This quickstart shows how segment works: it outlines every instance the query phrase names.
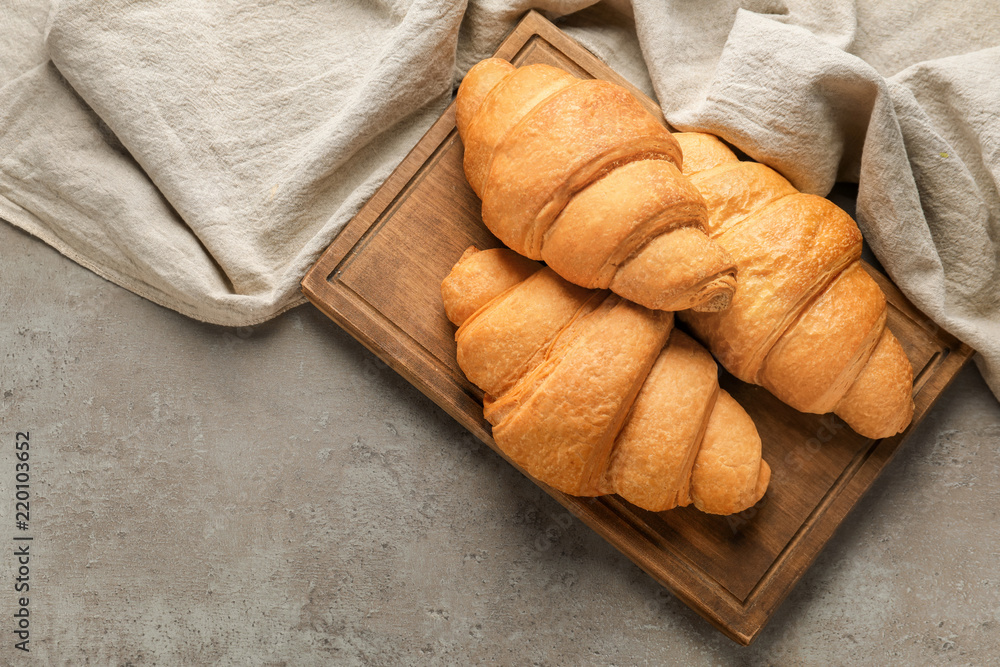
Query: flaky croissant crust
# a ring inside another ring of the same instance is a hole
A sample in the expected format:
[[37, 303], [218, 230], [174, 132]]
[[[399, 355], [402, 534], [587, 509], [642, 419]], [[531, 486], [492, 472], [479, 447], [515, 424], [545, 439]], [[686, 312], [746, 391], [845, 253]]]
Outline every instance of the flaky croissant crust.
[[857, 225], [845, 212], [823, 197], [800, 193], [778, 173], [763, 164], [740, 160], [716, 136], [699, 133], [677, 133], [686, 158], [684, 170], [707, 202], [709, 234], [733, 256], [740, 270], [740, 282], [728, 311], [716, 313], [683, 313], [683, 318], [723, 365], [739, 379], [764, 386], [780, 399], [800, 411], [821, 414], [833, 411], [859, 433], [872, 438], [888, 437], [902, 431], [913, 419], [912, 367], [898, 340], [886, 326], [887, 308], [884, 294], [860, 263], [862, 240]]
[[470, 184], [483, 201], [482, 218], [489, 229], [508, 246], [527, 257], [545, 261], [557, 274], [578, 285], [610, 290], [647, 307], [671, 311], [689, 308], [712, 311], [726, 308], [735, 288], [736, 268], [731, 258], [706, 236], [707, 212], [700, 194], [680, 172], [682, 157], [679, 145], [666, 128], [624, 88], [602, 80], [580, 80], [556, 67], [533, 65], [517, 68], [501, 59], [488, 59], [475, 66], [464, 79], [457, 96], [457, 124], [465, 146], [464, 168]]
[[710, 513], [729, 514], [744, 510], [759, 500], [767, 487], [771, 470], [761, 458], [761, 442], [750, 416], [718, 384], [716, 363], [702, 346], [673, 327], [672, 313], [651, 310], [604, 291], [587, 290], [561, 279], [554, 272], [503, 248], [485, 251], [468, 250], [441, 285], [446, 314], [459, 326], [456, 334], [458, 363], [469, 379], [484, 391], [484, 412], [500, 450], [535, 478], [568, 494], [590, 496], [616, 493], [639, 506], [656, 512], [690, 504]]

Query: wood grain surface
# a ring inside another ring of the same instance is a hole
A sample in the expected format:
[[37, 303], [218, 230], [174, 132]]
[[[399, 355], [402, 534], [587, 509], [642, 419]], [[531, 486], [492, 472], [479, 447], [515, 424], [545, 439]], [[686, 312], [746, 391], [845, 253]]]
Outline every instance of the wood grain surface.
[[[755, 638], [845, 517], [971, 355], [972, 350], [937, 327], [908, 302], [884, 275], [866, 266], [886, 293], [890, 304], [888, 322], [914, 366], [916, 415], [906, 433], [876, 441], [859, 436], [836, 417], [801, 414], [785, 405], [762, 388], [740, 382], [722, 371], [721, 384], [741, 403], [756, 422], [773, 475], [769, 490], [757, 506], [732, 517], [710, 516], [688, 507], [658, 514], [642, 510], [617, 497], [574, 498], [543, 486], [554, 498], [733, 640], [747, 645]], [[313, 303], [496, 451], [482, 412], [481, 392], [467, 381], [455, 362], [454, 328], [444, 315], [439, 289], [441, 281], [469, 244], [484, 248], [501, 245], [481, 223], [480, 202], [466, 182], [462, 169], [463, 148], [457, 132], [452, 104], [303, 279], [303, 291]], [[496, 54], [520, 65], [540, 62], [559, 66], [581, 77], [603, 78], [628, 87], [662, 120], [658, 106], [537, 13], [530, 12], [502, 44]]]

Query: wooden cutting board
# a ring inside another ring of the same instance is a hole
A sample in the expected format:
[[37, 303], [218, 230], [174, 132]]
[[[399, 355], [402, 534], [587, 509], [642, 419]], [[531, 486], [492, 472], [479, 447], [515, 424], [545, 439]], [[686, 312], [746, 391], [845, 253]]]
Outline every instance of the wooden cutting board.
[[[834, 416], [805, 415], [786, 406], [763, 389], [740, 382], [723, 372], [721, 382], [755, 420], [774, 477], [761, 503], [737, 516], [708, 516], [690, 507], [657, 514], [636, 508], [616, 496], [576, 499], [542, 485], [554, 498], [728, 636], [743, 644], [750, 644], [846, 516], [974, 351], [938, 328], [907, 301], [885, 276], [868, 268], [889, 299], [889, 324], [913, 363], [915, 414], [912, 425], [899, 436], [875, 441], [859, 436]], [[302, 289], [314, 304], [496, 451], [482, 412], [481, 392], [467, 381], [455, 362], [454, 326], [444, 316], [439, 289], [441, 281], [469, 244], [484, 248], [501, 245], [481, 223], [480, 202], [466, 182], [462, 168], [463, 147], [456, 129], [452, 104], [305, 276]], [[659, 108], [617, 74], [537, 13], [529, 13], [495, 53], [517, 64], [545, 63], [561, 67], [576, 75], [610, 80], [628, 87], [661, 119]]]

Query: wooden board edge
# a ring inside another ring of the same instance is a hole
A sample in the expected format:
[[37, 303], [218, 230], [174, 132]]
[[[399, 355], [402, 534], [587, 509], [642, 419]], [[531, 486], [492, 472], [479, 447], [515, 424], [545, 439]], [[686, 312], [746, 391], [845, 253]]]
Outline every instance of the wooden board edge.
[[[875, 441], [858, 455], [862, 460], [858, 466], [849, 465], [845, 472], [853, 468], [848, 479], [838, 487], [831, 490], [793, 539], [794, 547], [791, 541], [763, 578], [755, 591], [747, 598], [747, 608], [762, 612], [760, 625], [749, 637], [750, 643], [756, 638], [778, 608], [826, 546], [846, 517], [868, 492], [900, 450], [913, 431], [919, 427], [929, 410], [915, 415], [909, 426], [900, 434]], [[941, 383], [934, 393], [936, 398], [951, 384], [965, 365], [970, 361], [974, 351], [963, 343], [942, 362], [934, 376], [941, 378]], [[784, 580], [777, 595], [773, 595], [765, 602], [762, 597], [770, 590], [771, 572], [777, 568], [793, 572], [793, 578]]]
[[[744, 642], [745, 635], [731, 631], [730, 625], [739, 618], [737, 608], [726, 614], [717, 614], [702, 600], [690, 593], [692, 589], [704, 591], [704, 599], [715, 600], [725, 597], [731, 606], [736, 601], [727, 591], [709, 581], [681, 556], [672, 551], [666, 552], [657, 551], [652, 540], [640, 543], [630, 537], [624, 528], [622, 517], [614, 513], [600, 498], [580, 498], [566, 495], [536, 480], [508, 458], [495, 444], [483, 419], [477, 422], [470, 418], [462, 399], [474, 400], [465, 395], [453, 397], [424, 381], [418, 367], [431, 364], [426, 360], [418, 360], [411, 350], [395, 354], [383, 347], [377, 338], [354, 323], [363, 319], [370, 322], [370, 317], [360, 311], [357, 304], [351, 304], [340, 291], [327, 283], [326, 290], [307, 291], [307, 296], [321, 311], [395, 371], [476, 436], [494, 451], [625, 556], [723, 633], [735, 641]], [[654, 558], [654, 554], [669, 562], [669, 567], [661, 566]], [[614, 502], [623, 502], [612, 496]]]
[[629, 81], [615, 71], [606, 63], [580, 43], [570, 37], [536, 10], [530, 10], [497, 50], [493, 56], [511, 60], [536, 36], [545, 40], [594, 78], [610, 80], [626, 89], [635, 96], [665, 125], [669, 126], [658, 103]]
[[[706, 584], [704, 576], [691, 568], [682, 557], [672, 552], [666, 554], [671, 570], [643, 554], [643, 549], [604, 517], [621, 520], [621, 516], [610, 512], [592, 499], [573, 498], [547, 487], [525, 473], [497, 448], [484, 424], [471, 422], [464, 408], [430, 385], [354, 323], [355, 318], [333, 309], [328, 304], [344, 301], [343, 296], [324, 278], [321, 292], [306, 290], [310, 300], [366, 347], [519, 470], [590, 528], [632, 560], [635, 564], [729, 638], [744, 646], [756, 640], [776, 610], [815, 560], [838, 527], [901, 447], [902, 443], [926, 416], [926, 411], [917, 415], [906, 431], [894, 437], [880, 440], [858, 454], [864, 458], [860, 465], [851, 471], [848, 479], [833, 488], [813, 514], [815, 518], [803, 526], [748, 597], [741, 601], [725, 591]], [[974, 352], [963, 343], [958, 350], [952, 351], [935, 372], [941, 383], [932, 391], [937, 396], [951, 383]], [[707, 603], [712, 600], [730, 603], [712, 608]], [[785, 575], [780, 584], [774, 584], [779, 569]], [[706, 594], [700, 598], [691, 593], [692, 589], [702, 590]]]

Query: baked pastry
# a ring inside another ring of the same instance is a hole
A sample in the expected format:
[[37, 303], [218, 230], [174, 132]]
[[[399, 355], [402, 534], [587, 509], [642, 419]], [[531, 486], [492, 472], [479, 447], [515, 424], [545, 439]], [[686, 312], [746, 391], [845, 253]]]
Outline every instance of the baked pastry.
[[708, 233], [732, 255], [739, 267], [740, 281], [729, 309], [718, 313], [684, 313], [682, 317], [728, 371], [742, 380], [764, 386], [781, 400], [800, 411], [819, 414], [834, 412], [860, 434], [873, 438], [887, 437], [902, 431], [913, 419], [912, 367], [897, 339], [886, 326], [886, 296], [860, 264], [862, 238], [854, 219], [825, 198], [798, 192], [785, 178], [763, 164], [740, 160], [716, 136], [699, 133], [675, 133], [685, 155], [684, 172], [708, 202]]
[[668, 130], [625, 89], [607, 81], [578, 79], [558, 68], [539, 64], [517, 68], [502, 59], [490, 58], [472, 67], [458, 90], [456, 108], [458, 128], [465, 147], [464, 168], [469, 183], [482, 200], [483, 223], [505, 244], [526, 257], [543, 261], [562, 277], [582, 287], [606, 289], [650, 308], [673, 311], [689, 308], [714, 312], [727, 307], [736, 285], [736, 267], [729, 255], [706, 236], [707, 213], [703, 199], [681, 173], [681, 149]]
[[533, 477], [565, 493], [582, 497], [616, 493], [636, 505], [655, 512], [691, 504], [708, 513], [731, 514], [749, 508], [763, 496], [770, 478], [770, 467], [761, 458], [761, 442], [750, 416], [719, 386], [715, 361], [702, 346], [673, 326], [673, 313], [648, 309], [606, 291], [595, 291], [570, 284], [551, 271], [505, 248], [482, 251], [470, 247], [442, 283], [442, 297], [448, 317], [459, 326], [456, 334], [458, 363], [469, 379], [484, 391], [484, 413], [499, 449]]

